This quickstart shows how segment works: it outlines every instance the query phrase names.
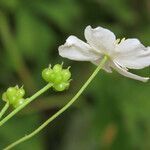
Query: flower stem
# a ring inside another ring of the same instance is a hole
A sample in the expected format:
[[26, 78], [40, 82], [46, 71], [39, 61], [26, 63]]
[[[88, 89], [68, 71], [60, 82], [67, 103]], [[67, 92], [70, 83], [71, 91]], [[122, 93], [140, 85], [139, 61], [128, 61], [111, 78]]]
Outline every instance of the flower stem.
[[25, 136], [21, 138], [15, 142], [11, 144], [5, 148], [4, 149], [4, 150], [8, 150], [25, 141], [28, 140], [37, 134], [51, 122], [59, 116], [73, 104], [78, 98], [90, 83], [94, 78], [96, 76], [100, 69], [102, 69], [103, 66], [107, 60], [107, 58], [105, 55], [102, 61], [101, 61], [99, 65], [95, 70], [93, 73], [86, 82], [77, 93], [67, 104], [56, 113], [52, 116], [46, 121], [35, 130], [32, 133]]
[[9, 107], [9, 104], [8, 101], [2, 109], [0, 113], [0, 120], [2, 117], [5, 113]]
[[26, 99], [26, 100], [22, 105], [18, 107], [14, 110], [2, 120], [0, 122], [0, 126], [1, 126], [5, 123], [17, 113], [21, 110], [27, 105], [31, 102], [36, 98], [42, 94], [50, 88], [53, 86], [51, 85], [53, 84], [49, 83], [47, 85], [37, 92], [32, 96], [31, 97]]

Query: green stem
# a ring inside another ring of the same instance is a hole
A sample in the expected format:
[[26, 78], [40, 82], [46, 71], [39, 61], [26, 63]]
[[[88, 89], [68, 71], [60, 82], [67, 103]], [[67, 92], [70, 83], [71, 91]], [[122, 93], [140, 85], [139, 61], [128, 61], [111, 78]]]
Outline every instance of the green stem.
[[4, 149], [4, 150], [8, 150], [25, 141], [28, 140], [37, 134], [51, 122], [59, 116], [74, 103], [86, 88], [94, 78], [96, 76], [100, 69], [102, 69], [103, 66], [107, 60], [107, 57], [105, 56], [99, 65], [95, 70], [93, 73], [86, 82], [77, 93], [67, 104], [56, 113], [52, 116], [40, 126], [30, 134], [25, 136], [22, 138], [11, 144], [5, 148]]
[[1, 126], [11, 118], [17, 113], [21, 110], [27, 105], [31, 102], [36, 98], [46, 91], [53, 86], [51, 85], [53, 84], [49, 83], [47, 85], [37, 92], [32, 96], [31, 97], [26, 99], [26, 100], [22, 105], [18, 107], [14, 110], [2, 120], [0, 122], [0, 126]]
[[5, 113], [9, 107], [9, 104], [8, 101], [2, 109], [0, 113], [0, 120], [2, 117]]

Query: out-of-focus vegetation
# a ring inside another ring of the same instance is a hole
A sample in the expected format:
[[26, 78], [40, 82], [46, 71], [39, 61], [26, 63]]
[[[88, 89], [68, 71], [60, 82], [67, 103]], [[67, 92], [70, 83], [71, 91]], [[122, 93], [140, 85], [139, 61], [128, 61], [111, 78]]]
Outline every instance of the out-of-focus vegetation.
[[[73, 81], [69, 90], [62, 93], [58, 93], [49, 91], [34, 102], [9, 121], [6, 125], [0, 128], [0, 150], [9, 143], [30, 132], [65, 104], [78, 90], [94, 69], [95, 66], [86, 62], [75, 62], [61, 58], [58, 54], [58, 46], [64, 43], [67, 37], [72, 33], [84, 40], [83, 31], [87, 25], [98, 26], [102, 26], [111, 29], [119, 37], [137, 37], [146, 45], [150, 45], [150, 0], [56, 0], [0, 0], [0, 93], [4, 92], [7, 87], [17, 85], [15, 84], [24, 85], [28, 96], [45, 85], [41, 78], [41, 70], [46, 67], [51, 63], [53, 64], [58, 63], [65, 62], [65, 66], [70, 65], [72, 66]], [[80, 98], [76, 104], [51, 124], [40, 134], [29, 141], [22, 144], [15, 148], [15, 150], [47, 150], [51, 149], [56, 150], [145, 150], [150, 150], [150, 83], [143, 83], [126, 78], [116, 73], [110, 74], [101, 71], [99, 74]], [[149, 76], [150, 72], [149, 67], [141, 71], [135, 69], [134, 72], [144, 76]], [[4, 104], [1, 100], [0, 109]]]

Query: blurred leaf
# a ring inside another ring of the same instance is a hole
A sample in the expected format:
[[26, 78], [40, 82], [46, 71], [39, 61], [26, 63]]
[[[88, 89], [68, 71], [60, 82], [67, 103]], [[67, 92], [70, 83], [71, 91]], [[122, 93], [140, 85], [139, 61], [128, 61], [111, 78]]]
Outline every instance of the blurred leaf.
[[32, 7], [36, 8], [38, 12], [46, 16], [51, 20], [49, 21], [53, 21], [57, 26], [63, 30], [67, 30], [72, 28], [72, 25], [73, 27], [77, 16], [80, 15], [80, 8], [76, 1], [72, 0], [56, 0], [54, 1], [48, 1], [44, 3], [40, 2], [35, 3]]
[[8, 0], [10, 1], [4, 0], [0, 0], [0, 7], [4, 7], [5, 8], [9, 11], [15, 11], [19, 4], [19, 1], [17, 0]]
[[[17, 31], [17, 39], [19, 43], [20, 47], [20, 48], [27, 57], [32, 59], [34, 58], [40, 62], [38, 63], [42, 63], [43, 61], [48, 59], [48, 54], [47, 56], [50, 47], [52, 47], [55, 42], [55, 35], [51, 29], [50, 27], [43, 23], [37, 18], [29, 12], [23, 9], [20, 9], [16, 15], [16, 19], [17, 25], [16, 23]], [[39, 58], [40, 56], [40, 60]]]
[[115, 17], [124, 23], [126, 23], [126, 25], [132, 25], [136, 20], [136, 16], [134, 15], [136, 15], [133, 10], [131, 6], [129, 5], [130, 3], [130, 1], [122, 0], [123, 1], [117, 0], [110, 0], [112, 1], [107, 0], [103, 0], [99, 3], [104, 5], [102, 6], [105, 7], [110, 14], [114, 17]]
[[96, 150], [97, 144], [97, 140], [94, 135], [93, 132], [93, 124], [92, 126], [93, 113], [92, 109], [91, 109], [87, 107], [86, 108], [78, 110], [79, 111], [73, 114], [72, 115], [69, 125], [67, 125], [67, 131], [65, 135], [64, 134], [64, 138], [62, 150]]
[[[1, 149], [5, 147], [12, 142], [13, 142], [18, 139], [24, 135], [29, 133], [33, 130], [39, 125], [39, 121], [38, 120], [40, 119], [39, 115], [35, 115], [33, 114], [30, 116], [24, 116], [24, 118], [19, 117], [17, 118], [15, 117], [6, 124], [5, 126], [1, 127], [0, 132], [0, 137], [1, 141], [0, 148]], [[23, 143], [15, 148], [15, 150], [33, 149], [33, 148], [37, 150], [42, 150], [44, 146], [43, 140], [43, 137], [39, 135], [39, 136], [36, 137], [31, 140], [33, 141], [30, 141]]]
[[[126, 142], [126, 146], [125, 149], [129, 149], [129, 147], [135, 148], [140, 147], [140, 150], [147, 142], [147, 137], [150, 137], [149, 128], [150, 123], [149, 121], [150, 111], [149, 107], [150, 105], [149, 96], [150, 98], [149, 87], [149, 83], [145, 84], [142, 83], [137, 81], [133, 81], [118, 74], [111, 75], [111, 77], [108, 75], [103, 76], [103, 72], [100, 79], [99, 80], [97, 75], [97, 80], [95, 80], [93, 84], [95, 86], [89, 86], [92, 88], [88, 89], [92, 92], [92, 96], [95, 100], [97, 105], [97, 113], [95, 113], [100, 115], [98, 121], [95, 121], [98, 123], [96, 128], [102, 132], [101, 127], [105, 128], [106, 124], [110, 122], [116, 122], [117, 126], [122, 126], [122, 127], [121, 131], [119, 128], [118, 137], [114, 149], [117, 149], [116, 145], [120, 145], [124, 143], [123, 138]], [[124, 132], [122, 136], [122, 131]], [[97, 115], [96, 114], [96, 119], [97, 119]], [[122, 138], [122, 143], [121, 141]]]

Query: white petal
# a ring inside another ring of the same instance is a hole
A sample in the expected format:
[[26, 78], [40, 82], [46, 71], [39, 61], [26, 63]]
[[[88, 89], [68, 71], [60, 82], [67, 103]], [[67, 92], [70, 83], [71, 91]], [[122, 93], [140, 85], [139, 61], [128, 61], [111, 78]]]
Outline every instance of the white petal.
[[116, 38], [114, 34], [114, 33], [107, 29], [100, 27], [99, 27], [92, 29], [91, 26], [87, 26], [84, 33], [85, 35], [85, 37], [87, 41], [90, 45], [91, 46], [99, 51], [103, 53], [108, 53], [114, 50], [114, 46]]
[[60, 46], [58, 50], [59, 50], [59, 55], [61, 55], [63, 57], [74, 60], [83, 61], [91, 61], [97, 59], [98, 59], [99, 55], [99, 54], [92, 49], [88, 44], [82, 41], [76, 37], [74, 36], [70, 36], [66, 41], [66, 43], [64, 45]]
[[[111, 73], [112, 73], [112, 70], [109, 64], [110, 64], [108, 60], [104, 65], [103, 68], [106, 72]], [[92, 61], [92, 63], [98, 66], [102, 60], [103, 58], [103, 56], [100, 56], [102, 57], [94, 61]]]
[[144, 82], [146, 82], [150, 79], [147, 77], [142, 77], [129, 72], [128, 71], [124, 69], [116, 63], [114, 61], [114, 64], [112, 66], [117, 72], [124, 76], [137, 80]]
[[147, 48], [142, 45], [139, 40], [135, 39], [128, 39], [122, 42], [117, 46], [116, 47], [116, 52], [117, 52], [115, 57], [114, 60], [120, 64], [121, 64], [128, 68], [133, 69], [141, 69], [145, 67], [150, 66], [150, 48]]

